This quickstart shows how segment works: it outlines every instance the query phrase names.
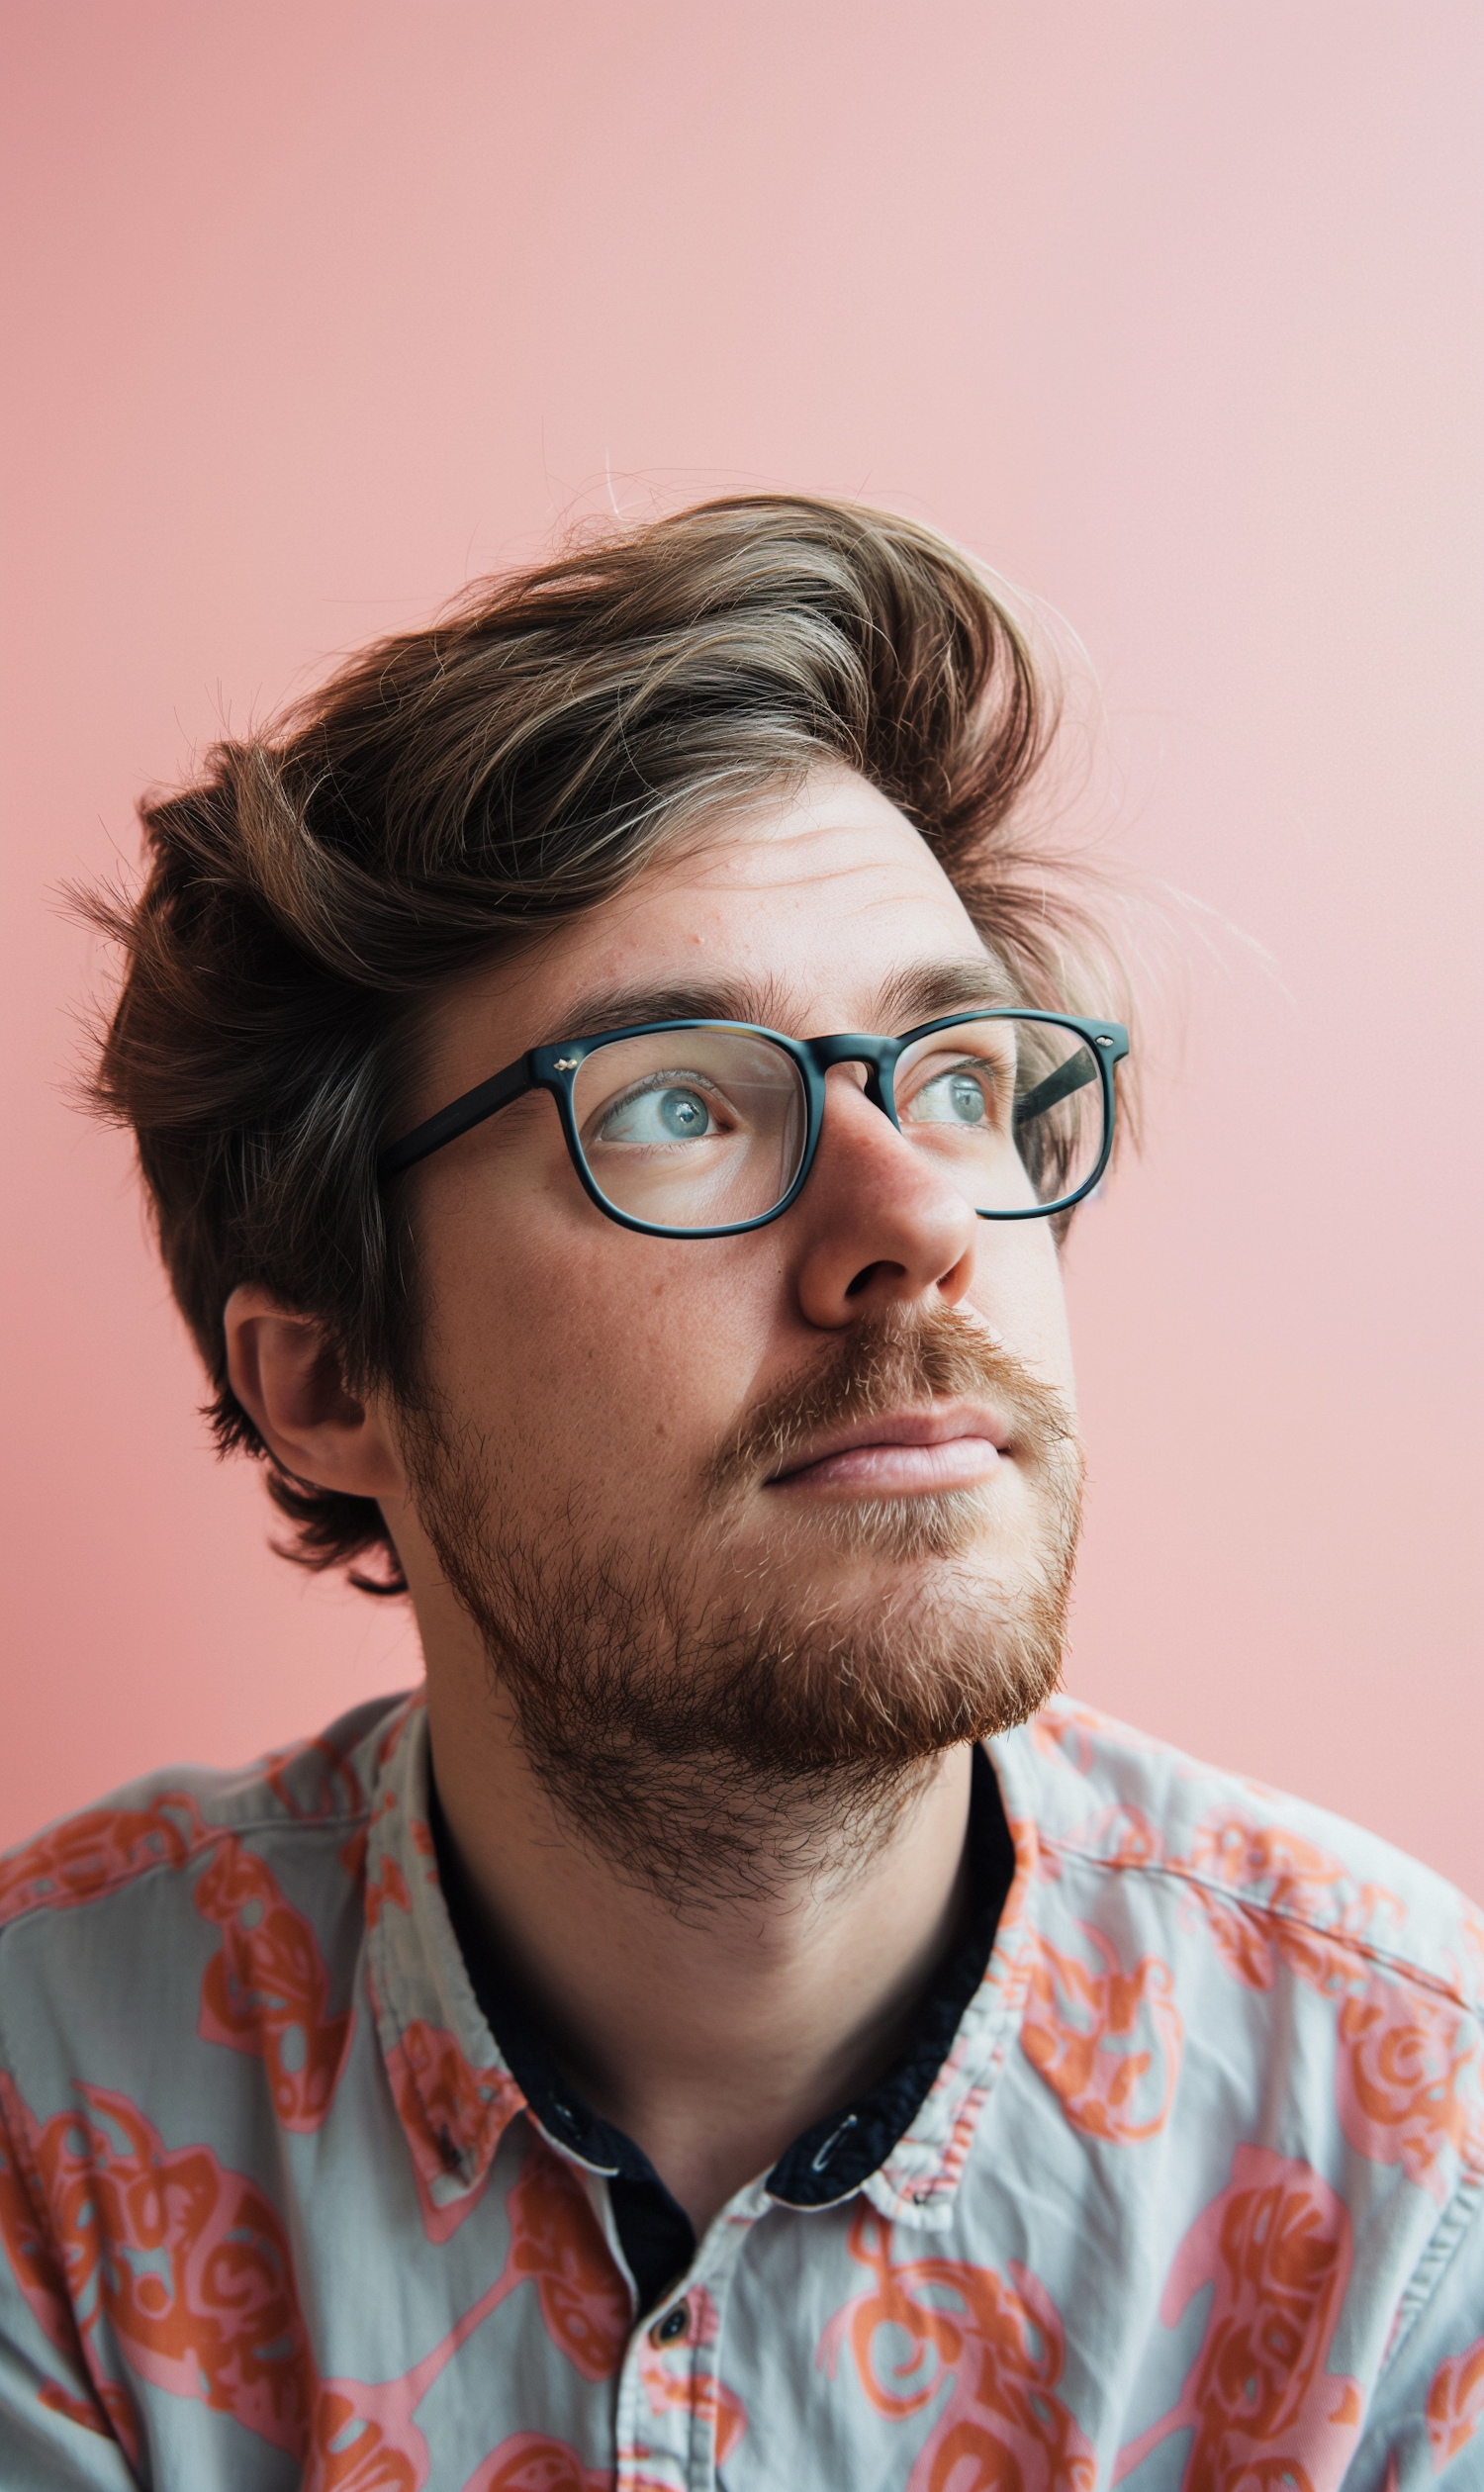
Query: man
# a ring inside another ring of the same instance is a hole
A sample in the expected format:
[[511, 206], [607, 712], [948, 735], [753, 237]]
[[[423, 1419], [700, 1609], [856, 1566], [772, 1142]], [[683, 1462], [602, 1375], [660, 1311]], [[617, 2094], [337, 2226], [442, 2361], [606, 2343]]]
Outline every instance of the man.
[[221, 747], [199, 785], [148, 807], [149, 880], [110, 921], [129, 955], [98, 1096], [134, 1127], [172, 1283], [214, 1381], [219, 1437], [260, 1455], [302, 1560], [413, 1598], [427, 1684], [241, 1776], [171, 1769], [10, 1857], [3, 1886], [0, 2419], [6, 2486], [686, 2492], [1273, 2492], [1484, 2483], [1484, 1928], [1440, 1882], [1346, 1826], [1202, 1768], [1056, 1697], [1080, 1473], [1057, 1246], [1108, 1163], [1124, 1036], [1095, 934], [1014, 828], [1050, 732], [1027, 643], [970, 563], [900, 519], [805, 500], [741, 499], [685, 513], [474, 594], [442, 624], [372, 649], [269, 739]]

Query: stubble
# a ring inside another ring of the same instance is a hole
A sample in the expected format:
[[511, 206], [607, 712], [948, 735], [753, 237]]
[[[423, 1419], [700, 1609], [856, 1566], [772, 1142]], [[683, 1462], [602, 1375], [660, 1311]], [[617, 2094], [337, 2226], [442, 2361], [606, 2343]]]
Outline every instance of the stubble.
[[[956, 1310], [864, 1320], [821, 1360], [753, 1407], [698, 1481], [692, 1521], [661, 1547], [590, 1532], [575, 1500], [556, 1525], [522, 1526], [496, 1448], [446, 1413], [422, 1408], [408, 1415], [405, 1443], [418, 1515], [453, 1590], [481, 1632], [496, 1693], [509, 1709], [531, 1767], [566, 1826], [619, 1874], [687, 1912], [769, 1892], [803, 1874], [832, 1883], [872, 1857], [947, 1749], [1008, 1729], [1044, 1703], [1059, 1681], [1083, 1471], [1073, 1419], [1063, 1398]], [[973, 1492], [837, 1504], [757, 1527], [759, 1490], [822, 1432], [936, 1397], [984, 1395], [1007, 1420], [1024, 1497], [1015, 1547], [991, 1499]]]

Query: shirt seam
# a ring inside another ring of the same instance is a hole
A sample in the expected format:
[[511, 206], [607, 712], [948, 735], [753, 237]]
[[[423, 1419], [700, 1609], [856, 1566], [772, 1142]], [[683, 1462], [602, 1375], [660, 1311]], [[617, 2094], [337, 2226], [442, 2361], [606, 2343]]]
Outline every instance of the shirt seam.
[[1484, 2172], [1470, 2167], [1454, 2192], [1453, 2201], [1434, 2231], [1398, 2302], [1391, 2340], [1376, 2377], [1372, 2403], [1387, 2380], [1423, 2315], [1476, 2225], [1484, 2204]]
[[1107, 1872], [1136, 1877], [1162, 1877], [1199, 1890], [1257, 1918], [1283, 1924], [1344, 1948], [1446, 1999], [1478, 2024], [1484, 2007], [1454, 1984], [1375, 1942], [1273, 1903], [1261, 1901], [1183, 1865], [1166, 1861], [1122, 1861], [1099, 1854], [1037, 1827], [1042, 1847]]
[[[370, 1809], [342, 1816], [303, 1819], [269, 1817], [226, 1824], [213, 1823], [200, 1837], [191, 1840], [183, 1860], [156, 1860], [141, 1867], [121, 1869], [78, 1898], [41, 1896], [6, 1916], [0, 1924], [0, 1946], [12, 1932], [43, 1913], [79, 1915], [124, 1890], [163, 1877], [179, 1878], [193, 1870], [200, 1860], [220, 1842], [267, 1832], [295, 1832], [306, 1835], [355, 1831], [369, 1822]], [[176, 1796], [168, 1793], [161, 1797], [166, 1800]]]

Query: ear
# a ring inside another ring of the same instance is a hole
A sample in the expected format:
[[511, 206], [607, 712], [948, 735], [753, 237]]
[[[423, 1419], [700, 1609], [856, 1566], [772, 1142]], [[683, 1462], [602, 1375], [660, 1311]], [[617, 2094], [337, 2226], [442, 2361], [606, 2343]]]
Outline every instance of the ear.
[[317, 1487], [374, 1499], [407, 1497], [406, 1477], [377, 1400], [360, 1401], [346, 1390], [336, 1351], [316, 1320], [287, 1310], [260, 1286], [244, 1283], [233, 1290], [224, 1311], [229, 1379], [233, 1393], [282, 1468]]

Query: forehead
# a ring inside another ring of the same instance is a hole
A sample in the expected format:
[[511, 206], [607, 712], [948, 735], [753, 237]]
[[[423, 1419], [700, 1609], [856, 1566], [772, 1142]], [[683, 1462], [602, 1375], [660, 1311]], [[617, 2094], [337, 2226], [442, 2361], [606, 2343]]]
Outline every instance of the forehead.
[[799, 788], [718, 814], [682, 847], [646, 868], [621, 893], [469, 983], [437, 1017], [434, 1053], [510, 1058], [544, 1040], [646, 1019], [701, 1014], [760, 1021], [800, 1035], [880, 1025], [903, 979], [943, 963], [970, 966], [989, 959], [957, 893], [923, 838], [883, 794], [849, 770], [816, 771]]

